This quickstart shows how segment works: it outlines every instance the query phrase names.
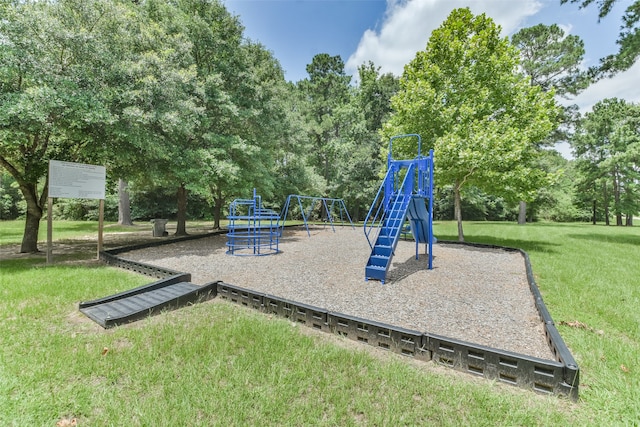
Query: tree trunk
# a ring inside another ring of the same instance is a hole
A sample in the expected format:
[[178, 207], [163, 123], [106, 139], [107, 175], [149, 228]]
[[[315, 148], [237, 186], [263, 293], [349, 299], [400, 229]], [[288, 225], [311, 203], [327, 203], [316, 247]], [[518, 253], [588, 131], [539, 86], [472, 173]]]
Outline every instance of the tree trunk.
[[522, 225], [526, 224], [526, 220], [527, 206], [525, 201], [521, 201], [519, 202], [519, 206], [518, 225]]
[[627, 214], [626, 217], [626, 226], [633, 226], [633, 214]]
[[610, 221], [609, 214], [610, 213], [609, 208], [609, 199], [607, 190], [606, 183], [603, 184], [604, 188], [604, 209], [605, 223], [608, 227], [610, 225]]
[[458, 182], [454, 187], [454, 215], [457, 222], [458, 236], [458, 242], [464, 242], [464, 236], [462, 222], [461, 203], [461, 199], [460, 188]]
[[620, 210], [620, 194], [619, 175], [617, 171], [618, 170], [614, 170], [613, 179], [613, 185], [614, 201], [616, 221], [616, 226], [623, 226], [622, 212]]
[[37, 253], [39, 250], [37, 245], [40, 221], [42, 217], [42, 210], [38, 207], [34, 209], [28, 207], [26, 216], [25, 227], [20, 252], [23, 253]]
[[593, 203], [592, 214], [593, 212], [592, 219], [592, 224], [595, 225], [596, 225], [597, 215], [597, 202], [594, 198]]
[[129, 194], [128, 189], [128, 183], [121, 178], [119, 178], [118, 185], [118, 225], [132, 226], [133, 224], [131, 217], [130, 202]]
[[359, 220], [360, 216], [360, 206], [361, 205], [357, 204], [351, 213], [352, 221], [358, 222], [357, 221]]
[[224, 201], [221, 191], [217, 190], [211, 189], [211, 192], [214, 198], [214, 204], [213, 208], [214, 222], [213, 228], [217, 230], [221, 229], [220, 222], [221, 224], [222, 205], [223, 207]]
[[43, 200], [46, 200], [47, 189], [46, 185], [41, 197], [38, 198], [36, 184], [25, 184], [19, 186], [27, 205], [27, 209], [24, 233], [20, 251], [22, 253], [33, 253], [40, 252], [37, 245], [40, 221], [43, 215]]
[[175, 236], [187, 236], [186, 227], [186, 219], [187, 197], [187, 190], [183, 184], [177, 189], [177, 226]]

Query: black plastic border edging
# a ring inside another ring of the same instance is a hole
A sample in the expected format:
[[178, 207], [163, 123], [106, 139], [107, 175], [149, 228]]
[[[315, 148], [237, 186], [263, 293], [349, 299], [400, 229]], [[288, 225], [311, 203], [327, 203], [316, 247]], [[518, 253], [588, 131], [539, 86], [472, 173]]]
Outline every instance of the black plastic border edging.
[[[573, 383], [567, 383], [567, 370], [565, 364], [559, 361], [546, 360], [511, 352], [487, 347], [430, 333], [423, 333], [327, 310], [239, 287], [219, 281], [217, 295], [222, 299], [267, 313], [276, 315], [318, 330], [335, 333], [358, 342], [424, 361], [431, 361], [467, 373], [545, 394], [565, 395], [574, 400], [578, 399], [577, 375], [570, 379]], [[552, 339], [561, 341], [560, 335]]]
[[144, 243], [110, 249], [103, 251], [104, 253], [108, 253], [112, 255], [116, 255], [120, 253], [125, 252], [170, 244], [186, 241], [199, 239], [227, 233], [227, 229], [222, 229], [206, 233], [189, 235], [171, 238], [159, 238], [156, 240]]
[[[224, 299], [265, 312], [275, 314], [316, 329], [339, 334], [348, 338], [407, 356], [427, 361], [431, 360], [454, 369], [546, 394], [553, 394], [567, 396], [574, 401], [578, 399], [579, 377], [579, 368], [559, 333], [544, 303], [534, 278], [528, 254], [520, 249], [484, 244], [440, 240], [440, 244], [454, 244], [489, 249], [517, 252], [523, 256], [529, 285], [540, 317], [544, 324], [546, 338], [556, 361], [547, 360], [487, 347], [429, 333], [423, 333], [338, 313], [330, 312], [324, 309], [234, 286], [220, 281], [214, 282], [217, 286], [217, 295]], [[119, 258], [115, 255], [122, 252], [177, 242], [185, 239], [174, 239], [160, 242], [155, 242], [101, 252], [101, 259], [110, 264], [144, 274], [159, 277], [170, 276], [178, 272]], [[190, 236], [186, 239], [205, 237], [225, 233], [221, 231], [202, 235]]]
[[554, 322], [544, 302], [540, 291], [536, 284], [531, 265], [530, 259], [526, 251], [518, 248], [505, 247], [487, 244], [450, 241], [440, 241], [440, 243], [447, 244], [468, 246], [481, 248], [494, 249], [520, 253], [524, 258], [526, 273], [530, 290], [534, 299], [536, 308], [544, 325], [546, 339], [549, 346], [557, 361], [563, 365], [563, 374], [564, 386], [570, 389], [569, 395], [576, 401], [578, 397], [579, 377], [579, 369], [578, 365], [556, 327]]

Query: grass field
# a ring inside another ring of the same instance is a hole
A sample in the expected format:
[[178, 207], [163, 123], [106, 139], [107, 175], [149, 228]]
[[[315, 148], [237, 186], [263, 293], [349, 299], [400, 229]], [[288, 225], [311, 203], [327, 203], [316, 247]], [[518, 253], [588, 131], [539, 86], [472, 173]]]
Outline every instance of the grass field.
[[[78, 254], [76, 263], [73, 254], [48, 267], [43, 256], [3, 255], [0, 266], [0, 426], [54, 426], [75, 423], [79, 426], [274, 425], [481, 425], [562, 425], [640, 425], [640, 262], [640, 227], [622, 228], [576, 224], [465, 223], [466, 240], [521, 248], [528, 251], [539, 288], [562, 336], [580, 365], [580, 401], [575, 403], [460, 374], [446, 368], [380, 352], [328, 334], [313, 331], [218, 300], [167, 313], [125, 326], [105, 331], [78, 312], [77, 302], [125, 290], [149, 282], [149, 278], [107, 267]], [[56, 222], [54, 240], [95, 233], [96, 223]], [[22, 222], [0, 222], [0, 249], [21, 242]], [[441, 240], [455, 240], [455, 223], [436, 223], [435, 232]], [[108, 226], [108, 234], [130, 230]]]

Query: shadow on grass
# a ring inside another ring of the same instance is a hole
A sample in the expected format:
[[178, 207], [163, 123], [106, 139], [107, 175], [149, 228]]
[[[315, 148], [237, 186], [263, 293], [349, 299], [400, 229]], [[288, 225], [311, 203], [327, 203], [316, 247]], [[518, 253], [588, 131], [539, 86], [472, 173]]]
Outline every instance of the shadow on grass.
[[640, 246], [640, 236], [620, 233], [608, 233], [606, 234], [568, 234], [567, 237], [582, 240], [588, 240], [600, 243], [620, 244], [629, 245]]
[[[474, 235], [465, 237], [465, 243], [475, 243], [499, 246], [502, 247], [520, 249], [528, 253], [534, 252], [555, 253], [561, 245], [552, 242], [531, 240], [533, 241], [515, 239], [484, 235]], [[438, 235], [438, 240], [444, 243], [445, 241], [457, 242], [457, 235]]]
[[2, 272], [2, 281], [0, 281], [1, 285], [10, 284], [12, 274], [19, 274], [26, 271], [35, 269], [56, 268], [99, 268], [107, 266], [94, 258], [96, 257], [82, 257], [72, 254], [61, 255], [55, 258], [53, 264], [46, 264], [45, 254], [31, 254], [27, 257], [18, 259], [8, 259], [0, 260], [0, 269]]

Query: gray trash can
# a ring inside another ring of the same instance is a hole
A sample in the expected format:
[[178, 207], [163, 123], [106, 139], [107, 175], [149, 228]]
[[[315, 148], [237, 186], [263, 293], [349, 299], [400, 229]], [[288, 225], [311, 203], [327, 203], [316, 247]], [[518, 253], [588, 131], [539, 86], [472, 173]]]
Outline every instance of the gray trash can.
[[168, 232], [166, 230], [166, 225], [168, 221], [167, 219], [154, 219], [150, 221], [153, 225], [153, 236], [156, 237], [164, 237], [168, 236]]

